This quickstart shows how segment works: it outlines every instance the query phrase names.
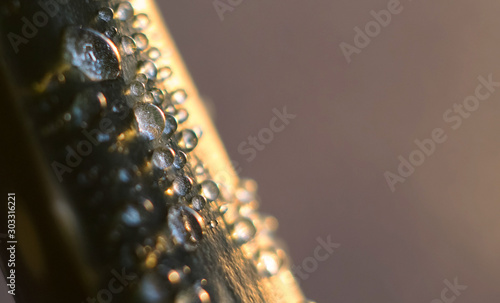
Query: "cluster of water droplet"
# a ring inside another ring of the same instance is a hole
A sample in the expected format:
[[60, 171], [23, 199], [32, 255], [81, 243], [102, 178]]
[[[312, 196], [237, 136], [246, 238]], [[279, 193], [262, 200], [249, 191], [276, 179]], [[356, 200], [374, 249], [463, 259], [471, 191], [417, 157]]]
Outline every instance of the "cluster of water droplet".
[[[287, 263], [285, 253], [277, 243], [274, 233], [278, 225], [275, 218], [258, 213], [259, 200], [256, 183], [251, 180], [242, 180], [234, 194], [234, 202], [221, 204], [219, 185], [210, 179], [210, 174], [192, 152], [197, 146], [202, 134], [201, 128], [188, 129], [181, 125], [189, 119], [189, 114], [182, 106], [189, 99], [186, 91], [181, 88], [168, 92], [161, 83], [175, 75], [169, 66], [158, 67], [155, 62], [161, 57], [160, 50], [152, 45], [143, 31], [151, 24], [147, 14], [136, 14], [130, 2], [122, 2], [114, 7], [106, 7], [99, 10], [96, 17], [96, 28], [69, 27], [65, 32], [63, 41], [65, 61], [80, 71], [88, 80], [98, 82], [123, 77], [125, 103], [111, 107], [114, 113], [121, 113], [126, 108], [131, 108], [133, 113], [133, 129], [118, 134], [118, 141], [108, 149], [126, 155], [129, 151], [129, 145], [134, 144], [134, 138], [138, 138], [149, 147], [147, 164], [117, 169], [114, 173], [118, 181], [130, 186], [131, 195], [139, 197], [135, 201], [125, 203], [117, 220], [122, 225], [112, 232], [112, 239], [118, 239], [124, 229], [137, 229], [141, 239], [132, 251], [133, 258], [138, 258], [147, 270], [166, 270], [161, 279], [154, 272], [144, 275], [140, 283], [139, 291], [147, 302], [158, 302], [165, 296], [160, 280], [166, 277], [169, 283], [178, 284], [190, 274], [186, 264], [182, 270], [163, 266], [161, 260], [179, 248], [187, 252], [195, 252], [207, 231], [218, 226], [218, 221], [211, 218], [207, 224], [201, 213], [207, 212], [208, 206], [215, 207], [230, 230], [231, 237], [236, 245], [240, 246], [246, 257], [254, 262], [256, 268], [263, 277], [276, 276]], [[91, 112], [98, 112], [106, 106], [106, 98], [102, 92], [96, 94], [89, 92], [78, 95], [69, 113], [69, 119], [85, 127]], [[176, 205], [165, 206], [151, 198], [142, 197], [142, 185], [133, 183], [133, 176], [150, 172], [159, 179], [158, 185], [167, 199], [179, 201]], [[176, 297], [177, 302], [210, 302], [210, 297], [203, 287], [203, 282], [184, 287]], [[166, 234], [153, 235], [147, 223], [159, 213], [164, 216]], [[132, 77], [123, 71], [131, 68], [136, 71]], [[92, 179], [91, 173], [81, 176], [82, 180]], [[116, 28], [126, 28], [122, 32]], [[97, 139], [104, 141], [108, 138]]]

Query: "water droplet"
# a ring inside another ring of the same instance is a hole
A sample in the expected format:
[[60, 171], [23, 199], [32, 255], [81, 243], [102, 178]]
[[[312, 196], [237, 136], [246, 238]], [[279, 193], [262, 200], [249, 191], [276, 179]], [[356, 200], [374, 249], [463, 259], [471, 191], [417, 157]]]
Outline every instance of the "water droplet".
[[145, 94], [145, 84], [139, 81], [135, 80], [130, 83], [128, 90], [129, 93], [134, 96], [139, 97]]
[[92, 81], [98, 81], [116, 79], [120, 73], [121, 67], [121, 58], [117, 48], [111, 40], [102, 34], [91, 29], [75, 27], [68, 27], [65, 31], [63, 40], [64, 42], [64, 56], [65, 60], [77, 68]]
[[123, 51], [126, 55], [130, 55], [134, 54], [137, 49], [137, 47], [136, 42], [132, 38], [128, 36], [125, 36], [121, 38], [121, 47]]
[[151, 140], [155, 139], [161, 135], [165, 126], [165, 116], [162, 110], [158, 107], [152, 104], [146, 103], [139, 103], [134, 106], [134, 112], [139, 132], [143, 136]]
[[207, 198], [207, 199], [212, 201], [216, 200], [219, 195], [219, 188], [217, 184], [214, 181], [210, 180], [205, 180], [201, 185], [201, 187], [202, 195]]
[[174, 161], [174, 167], [176, 167], [178, 169], [182, 169], [185, 165], [187, 161], [187, 157], [185, 153], [182, 151], [178, 151], [176, 154]]
[[105, 35], [109, 38], [114, 38], [118, 33], [118, 29], [115, 27], [111, 27], [105, 30]]
[[194, 132], [192, 130], [188, 129], [184, 129], [177, 134], [176, 137], [178, 145], [182, 150], [187, 152], [191, 151], [195, 148], [198, 143], [198, 138]]
[[283, 263], [282, 259], [278, 253], [275, 248], [268, 248], [266, 249], [262, 249], [259, 254], [256, 264], [258, 270], [261, 275], [267, 277], [275, 275], [278, 273]]
[[109, 7], [99, 9], [97, 17], [105, 22], [108, 22], [112, 20], [114, 15], [114, 14], [113, 10]]
[[161, 67], [158, 71], [158, 80], [163, 81], [171, 77], [172, 73], [172, 71], [170, 67]]
[[177, 129], [177, 121], [175, 117], [171, 115], [166, 115], [166, 124], [165, 128], [163, 132], [168, 136], [172, 135]]
[[149, 42], [148, 38], [144, 34], [140, 33], [136, 33], [138, 34], [134, 34], [132, 37], [134, 40], [138, 49], [140, 50], [144, 50], [148, 48]]
[[161, 57], [161, 53], [158, 48], [154, 47], [151, 47], [147, 52], [147, 54], [148, 58], [154, 61], [155, 61]]
[[119, 4], [116, 9], [115, 16], [118, 20], [123, 21], [129, 20], [129, 19], [133, 17], [134, 13], [134, 10], [130, 2], [123, 2]]
[[154, 62], [150, 61], [151, 60], [147, 60], [139, 63], [138, 64], [138, 68], [137, 70], [138, 72], [146, 75], [148, 79], [155, 80], [157, 75], [157, 68]]
[[142, 73], [138, 73], [137, 75], [136, 73], [135, 80], [140, 82], [144, 84], [145, 86], [148, 80], [148, 77], [144, 74]]
[[246, 243], [251, 240], [255, 236], [256, 232], [256, 229], [252, 221], [246, 218], [241, 218], [236, 221], [233, 226], [233, 230], [231, 234], [231, 235], [234, 241], [239, 245]]
[[185, 90], [181, 89], [180, 89], [173, 92], [172, 93], [170, 97], [172, 103], [177, 105], [181, 104], [185, 102], [187, 98], [187, 94]]
[[137, 15], [133, 18], [132, 24], [132, 28], [136, 30], [141, 31], [145, 29], [149, 26], [150, 22], [150, 21], [149, 17], [145, 14], [142, 13]]
[[191, 201], [192, 206], [195, 210], [199, 211], [201, 210], [206, 206], [207, 202], [206, 198], [200, 195], [197, 195], [193, 197]]
[[163, 102], [165, 98], [163, 91], [157, 88], [153, 88], [150, 92], [150, 96], [151, 94], [153, 104], [160, 106]]
[[205, 224], [203, 219], [197, 212], [190, 208], [185, 206], [174, 206], [169, 209], [167, 219], [169, 228], [176, 242], [183, 246], [188, 251], [193, 251], [196, 249], [197, 245], [202, 238]]
[[180, 108], [175, 114], [175, 116], [178, 122], [178, 124], [181, 124], [188, 120], [189, 115], [187, 111], [183, 108]]
[[172, 165], [173, 165], [175, 154], [174, 150], [168, 147], [162, 147], [164, 148], [159, 148], [157, 149], [153, 152], [152, 161], [155, 166], [161, 169], [166, 169]]
[[173, 189], [176, 194], [180, 196], [184, 196], [188, 194], [191, 190], [193, 185], [193, 181], [189, 177], [185, 176], [179, 176], [177, 177], [176, 177], [173, 183]]

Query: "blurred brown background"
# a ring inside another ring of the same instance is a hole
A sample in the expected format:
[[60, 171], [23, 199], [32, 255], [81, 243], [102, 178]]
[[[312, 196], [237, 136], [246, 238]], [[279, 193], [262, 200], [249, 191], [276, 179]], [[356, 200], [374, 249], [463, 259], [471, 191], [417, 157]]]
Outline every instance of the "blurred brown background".
[[[500, 2], [491, 0], [468, 1], [464, 0], [401, 0], [402, 9], [359, 54], [354, 54], [349, 65], [339, 46], [342, 41], [354, 45], [354, 27], [364, 28], [373, 18], [369, 11], [387, 9], [389, 0], [335, 1], [302, 1], [296, 0], [244, 1], [220, 19], [211, 1], [159, 1], [170, 28], [202, 94], [212, 99], [216, 109], [216, 122], [231, 158], [240, 163], [243, 174], [259, 181], [263, 210], [279, 218], [281, 235], [289, 244], [294, 264], [299, 265], [307, 258], [313, 256], [317, 237], [330, 238], [342, 246], [301, 283], [308, 297], [319, 302], [406, 302], [430, 302], [441, 297], [447, 279], [468, 286], [454, 302], [500, 302], [500, 186], [500, 138], [497, 134], [500, 124], [500, 91], [494, 93], [454, 131], [442, 117], [444, 112], [473, 94], [480, 75], [500, 80]], [[430, 138], [434, 128], [442, 128], [448, 137], [414, 173], [392, 193], [383, 175], [386, 170], [397, 174], [398, 155], [406, 158], [416, 147], [414, 140]], [[239, 144], [269, 125], [274, 109], [284, 107], [297, 116], [250, 164], [238, 150]], [[450, 298], [456, 295], [449, 290], [445, 295]]]

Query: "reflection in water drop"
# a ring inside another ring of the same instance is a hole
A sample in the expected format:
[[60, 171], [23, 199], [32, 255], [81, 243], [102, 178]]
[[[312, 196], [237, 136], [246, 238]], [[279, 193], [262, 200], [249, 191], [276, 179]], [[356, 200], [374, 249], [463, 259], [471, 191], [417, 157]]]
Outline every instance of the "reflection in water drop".
[[112, 9], [108, 7], [99, 9], [97, 17], [105, 22], [108, 22], [112, 20], [114, 15], [114, 13]]
[[157, 148], [153, 153], [152, 161], [155, 166], [161, 169], [166, 169], [172, 165], [173, 165], [175, 154], [174, 150], [168, 147], [164, 147], [160, 148]]
[[75, 27], [68, 27], [65, 31], [63, 39], [64, 49], [64, 58], [67, 62], [76, 67], [92, 81], [98, 81], [116, 79], [120, 73], [121, 67], [121, 58], [117, 48], [111, 40], [102, 34], [91, 29]]
[[134, 112], [139, 132], [143, 136], [151, 140], [152, 140], [160, 136], [165, 126], [165, 116], [162, 110], [156, 106], [152, 104], [146, 103], [139, 103], [134, 106]]
[[129, 19], [133, 17], [134, 13], [134, 10], [130, 2], [123, 2], [119, 4], [116, 9], [115, 16], [118, 20], [123, 21], [129, 20]]
[[203, 196], [212, 201], [216, 200], [219, 195], [219, 188], [217, 184], [214, 181], [210, 180], [206, 180], [201, 184], [201, 188]]
[[193, 251], [196, 249], [197, 245], [202, 238], [205, 224], [203, 219], [197, 212], [190, 208], [185, 206], [174, 206], [169, 209], [167, 219], [169, 228], [174, 238], [178, 244], [182, 245], [183, 248], [188, 251]]
[[131, 82], [129, 86], [129, 93], [134, 96], [139, 97], [145, 94], [145, 84], [142, 82], [138, 80], [135, 80]]
[[125, 36], [121, 38], [121, 47], [123, 51], [126, 55], [130, 55], [134, 54], [137, 49], [137, 47], [136, 43], [132, 38], [128, 36]]
[[193, 185], [193, 181], [189, 177], [185, 176], [179, 176], [177, 177], [176, 177], [173, 183], [173, 189], [176, 194], [180, 196], [184, 196], [188, 194], [191, 190]]
[[175, 104], [181, 104], [185, 102], [187, 98], [187, 94], [185, 90], [181, 89], [180, 89], [173, 92], [172, 91], [171, 97], [171, 101]]
[[158, 70], [158, 79], [161, 81], [163, 81], [167, 79], [172, 75], [172, 71], [170, 67], [163, 67]]
[[145, 14], [142, 13], [137, 15], [133, 18], [132, 24], [132, 28], [138, 31], [141, 31], [145, 29], [149, 26], [150, 22], [150, 21], [149, 17]]
[[268, 248], [266, 249], [262, 249], [259, 253], [258, 258], [256, 262], [257, 268], [261, 275], [267, 277], [275, 275], [278, 273], [283, 263], [283, 261], [279, 254], [277, 250], [273, 248]]
[[185, 153], [182, 151], [178, 151], [176, 154], [174, 161], [174, 167], [176, 167], [178, 169], [182, 169], [185, 165], [187, 161], [187, 157]]
[[177, 121], [175, 117], [171, 115], [166, 115], [166, 127], [165, 125], [164, 133], [168, 136], [172, 135], [177, 129]]
[[148, 48], [149, 42], [148, 38], [144, 34], [140, 33], [136, 33], [138, 34], [134, 34], [132, 37], [134, 40], [138, 49], [140, 50], [144, 50]]
[[153, 80], [155, 80], [157, 75], [157, 68], [154, 62], [150, 61], [151, 60], [147, 60], [145, 61], [139, 62], [138, 65], [137, 72], [146, 75], [148, 79]]
[[204, 196], [199, 195], [197, 195], [193, 197], [191, 201], [192, 206], [195, 210], [199, 211], [203, 209], [207, 203], [207, 201]]
[[158, 48], [154, 47], [153, 47], [149, 49], [147, 53], [148, 58], [154, 61], [155, 61], [161, 57], [161, 53]]
[[256, 229], [252, 221], [246, 218], [241, 218], [236, 221], [233, 226], [233, 230], [231, 234], [232, 237], [235, 242], [240, 245], [246, 243], [251, 240], [255, 236], [256, 232]]
[[178, 145], [181, 149], [187, 152], [191, 151], [195, 148], [198, 143], [198, 138], [196, 135], [192, 130], [188, 129], [184, 129], [177, 134], [176, 137]]

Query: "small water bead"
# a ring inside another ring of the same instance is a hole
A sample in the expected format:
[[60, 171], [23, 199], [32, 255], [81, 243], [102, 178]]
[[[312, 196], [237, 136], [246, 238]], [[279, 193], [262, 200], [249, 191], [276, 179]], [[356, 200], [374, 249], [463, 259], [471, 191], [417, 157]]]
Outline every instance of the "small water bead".
[[114, 15], [114, 11], [109, 7], [99, 9], [97, 17], [101, 20], [105, 22], [108, 22], [112, 20]]
[[210, 180], [204, 180], [201, 185], [201, 189], [202, 195], [211, 201], [215, 201], [219, 195], [220, 191], [218, 186], [214, 181]]
[[64, 52], [64, 59], [71, 64], [76, 67], [86, 76], [93, 81], [99, 81], [116, 79], [121, 71], [121, 58], [117, 48], [111, 40], [102, 34], [91, 29], [72, 26], [65, 29], [63, 38]]
[[131, 55], [135, 53], [137, 49], [137, 46], [135, 40], [128, 36], [123, 36], [121, 39], [121, 47], [123, 51], [126, 55]]
[[257, 258], [256, 265], [258, 270], [261, 275], [265, 277], [269, 277], [278, 274], [283, 264], [283, 260], [277, 250], [273, 248], [267, 248], [261, 250], [258, 255], [258, 260]]
[[191, 203], [193, 208], [198, 211], [200, 211], [206, 207], [207, 202], [206, 198], [200, 195], [196, 195], [191, 199]]
[[176, 242], [183, 246], [187, 251], [194, 251], [201, 240], [203, 236], [204, 228], [205, 224], [203, 218], [194, 210], [186, 206], [174, 206], [169, 209], [167, 219], [169, 228]]
[[123, 2], [119, 4], [116, 9], [115, 16], [118, 20], [123, 21], [125, 21], [131, 19], [134, 15], [134, 11], [133, 6], [129, 3], [131, 2]]
[[134, 17], [132, 23], [132, 28], [135, 30], [140, 31], [144, 30], [149, 26], [150, 22], [150, 21], [149, 17], [145, 14], [142, 13], [135, 16]]
[[198, 138], [195, 133], [191, 130], [189, 129], [185, 129], [177, 133], [176, 137], [178, 145], [182, 150], [187, 152], [191, 151], [197, 146], [198, 142]]
[[139, 103], [134, 106], [134, 112], [139, 132], [143, 136], [150, 140], [157, 138], [161, 135], [163, 130], [165, 126], [165, 116], [163, 112], [160, 108], [155, 105], [147, 103]]
[[158, 79], [159, 81], [163, 81], [171, 77], [172, 73], [172, 71], [170, 67], [161, 67], [158, 71]]
[[194, 126], [192, 129], [198, 138], [198, 139], [202, 139], [201, 138], [203, 134], [203, 131], [201, 127], [199, 126]]
[[147, 57], [151, 60], [155, 61], [161, 57], [161, 53], [158, 48], [154, 47], [151, 47], [147, 52]]
[[144, 73], [139, 73], [135, 76], [134, 80], [138, 81], [144, 84], [144, 86], [147, 84], [148, 78]]
[[141, 73], [146, 75], [148, 79], [153, 80], [155, 80], [157, 75], [157, 68], [154, 62], [150, 61], [151, 60], [147, 60], [138, 63], [137, 72], [140, 73]]
[[128, 89], [129, 93], [134, 96], [139, 97], [145, 94], [145, 84], [137, 80], [135, 80], [131, 82]]
[[247, 218], [240, 218], [234, 223], [233, 228], [231, 235], [234, 241], [239, 245], [241, 245], [253, 239], [256, 233], [256, 229], [252, 221]]
[[165, 96], [162, 90], [157, 88], [153, 88], [150, 92], [150, 96], [151, 94], [153, 104], [160, 106], [163, 102], [165, 100]]
[[189, 115], [187, 111], [183, 108], [180, 109], [175, 112], [175, 116], [178, 122], [178, 124], [181, 124], [188, 120]]
[[168, 136], [170, 136], [177, 130], [178, 124], [177, 126], [177, 121], [175, 117], [171, 115], [167, 114], [166, 117], [166, 125], [164, 131], [162, 132]]
[[154, 150], [152, 158], [152, 161], [155, 166], [161, 169], [166, 169], [172, 165], [173, 165], [175, 157], [175, 153], [174, 150], [168, 147], [163, 147], [165, 148], [158, 148]]
[[184, 176], [179, 176], [177, 177], [176, 177], [173, 183], [173, 189], [175, 193], [179, 196], [184, 196], [188, 194], [191, 190], [193, 186], [193, 182], [190, 177]]
[[105, 35], [109, 38], [114, 38], [118, 33], [118, 29], [115, 27], [111, 27], [105, 30]]
[[187, 94], [185, 90], [181, 89], [180, 89], [171, 93], [171, 94], [170, 98], [173, 104], [177, 105], [182, 104], [186, 101], [187, 97]]
[[182, 151], [178, 151], [176, 154], [174, 161], [174, 167], [178, 169], [182, 169], [186, 164], [187, 162], [187, 158], [186, 154]]
[[134, 40], [138, 49], [140, 50], [144, 50], [148, 48], [149, 42], [148, 38], [144, 34], [140, 33], [137, 33], [132, 36], [132, 37]]

